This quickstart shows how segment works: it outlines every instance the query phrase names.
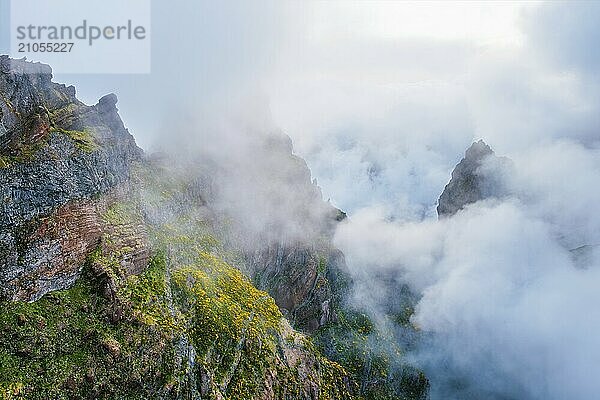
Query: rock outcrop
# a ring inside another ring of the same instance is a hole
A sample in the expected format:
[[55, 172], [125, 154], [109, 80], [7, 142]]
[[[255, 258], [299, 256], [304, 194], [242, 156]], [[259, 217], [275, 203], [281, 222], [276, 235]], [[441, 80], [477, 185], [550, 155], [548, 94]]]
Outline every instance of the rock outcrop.
[[[446, 186], [438, 201], [437, 212], [439, 217], [450, 217], [468, 205], [487, 198], [504, 196], [505, 191], [501, 176], [509, 167], [508, 159], [497, 157], [489, 146], [482, 139], [471, 145], [465, 152], [465, 156], [454, 168], [450, 182]], [[499, 168], [494, 171], [482, 168], [486, 165], [494, 165]]]
[[141, 159], [142, 153], [118, 116], [115, 95], [104, 96], [96, 106], [87, 106], [75, 99], [75, 88], [51, 82], [51, 70], [48, 66], [10, 59], [4, 55], [0, 60], [0, 290], [2, 296], [16, 300], [35, 300], [49, 291], [68, 287], [74, 282], [85, 259], [93, 247], [98, 244], [101, 223], [99, 216], [106, 204], [97, 199], [128, 181], [132, 163]]
[[295, 247], [277, 243], [265, 249], [258, 250], [249, 260], [256, 285], [271, 294], [284, 314], [297, 328], [310, 333], [330, 322], [335, 320], [336, 316], [333, 308], [335, 291], [340, 288], [332, 287], [330, 274], [346, 274], [346, 264], [340, 252], [330, 249], [319, 250], [305, 246]]

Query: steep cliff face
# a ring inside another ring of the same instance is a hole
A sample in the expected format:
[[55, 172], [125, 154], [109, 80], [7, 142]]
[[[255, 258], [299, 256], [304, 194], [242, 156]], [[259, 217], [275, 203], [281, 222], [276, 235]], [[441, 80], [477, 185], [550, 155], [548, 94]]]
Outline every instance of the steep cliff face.
[[49, 291], [64, 288], [72, 285], [86, 256], [98, 243], [101, 230], [100, 212], [107, 207], [107, 200], [98, 198], [128, 181], [131, 163], [141, 159], [141, 151], [118, 117], [115, 95], [104, 96], [96, 106], [87, 106], [75, 99], [75, 89], [51, 82], [51, 70], [47, 66], [1, 57], [0, 62], [0, 289], [3, 296], [17, 300], [36, 300]]
[[305, 246], [295, 247], [279, 243], [275, 243], [254, 253], [250, 259], [254, 280], [258, 287], [269, 292], [274, 298], [277, 304], [294, 326], [307, 332], [313, 332], [330, 322], [335, 321], [336, 315], [333, 309], [333, 304], [336, 300], [333, 295], [337, 288], [332, 287], [331, 280], [329, 274], [334, 273], [341, 274], [345, 273], [345, 264], [342, 256], [333, 249], [318, 249]]
[[[286, 136], [278, 141], [283, 145], [269, 147], [270, 151], [278, 153], [277, 162], [270, 171], [262, 169], [261, 174], [271, 181], [285, 181], [287, 185], [276, 186], [281, 190], [289, 191], [295, 201], [284, 201], [279, 205], [272, 204], [268, 206], [270, 210], [288, 207], [275, 213], [283, 214], [285, 218], [277, 218], [269, 223], [270, 232], [283, 232], [278, 235], [270, 235], [261, 243], [255, 243], [251, 250], [245, 252], [246, 266], [251, 277], [258, 287], [270, 293], [286, 317], [298, 328], [305, 332], [311, 333], [330, 322], [335, 322], [334, 304], [339, 303], [338, 294], [341, 288], [332, 284], [332, 276], [344, 276], [349, 279], [343, 255], [333, 246], [332, 240], [337, 224], [346, 217], [344, 213], [323, 200], [320, 189], [311, 179], [311, 174], [305, 161], [292, 154], [291, 140]], [[293, 235], [289, 235], [290, 225], [301, 228]]]
[[241, 253], [237, 264], [253, 281], [257, 287], [270, 293], [283, 313], [295, 327], [309, 333], [335, 318], [334, 313], [329, 312], [334, 291], [327, 276], [332, 269], [342, 273], [345, 269], [343, 257], [335, 256], [337, 252], [332, 246], [332, 237], [338, 223], [346, 215], [322, 199], [321, 189], [311, 180], [311, 173], [305, 161], [294, 155], [290, 138], [275, 129], [262, 131], [248, 128], [243, 124], [239, 128], [240, 133], [233, 135], [224, 132], [208, 141], [218, 143], [199, 146], [187, 155], [183, 149], [174, 149], [177, 160], [168, 155], [154, 158], [155, 176], [172, 183], [165, 191], [172, 194], [171, 201], [163, 201], [160, 210], [169, 210], [169, 213], [148, 211], [160, 218], [168, 218], [188, 212], [191, 204], [209, 217], [214, 230], [231, 250]]

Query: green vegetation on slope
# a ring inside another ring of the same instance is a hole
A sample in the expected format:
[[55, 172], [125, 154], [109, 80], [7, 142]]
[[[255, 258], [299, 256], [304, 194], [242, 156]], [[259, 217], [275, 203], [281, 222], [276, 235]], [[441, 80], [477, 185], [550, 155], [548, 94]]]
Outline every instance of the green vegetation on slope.
[[194, 235], [187, 235], [176, 227], [152, 229], [154, 247], [158, 249], [143, 272], [137, 275], [128, 273], [122, 262], [133, 254], [121, 239], [141, 220], [133, 202], [113, 204], [103, 216], [107, 226], [101, 245], [90, 256], [76, 284], [68, 290], [52, 292], [34, 303], [4, 302], [0, 305], [0, 399], [69, 399], [73, 398], [122, 399], [175, 398], [196, 395], [209, 399], [253, 399], [265, 396], [280, 399], [312, 398], [326, 400], [349, 399], [343, 368], [319, 355], [308, 338], [292, 330], [269, 295], [255, 288], [240, 271], [224, 261], [218, 254], [219, 244], [199, 224], [195, 224]]
[[68, 130], [60, 128], [53, 128], [50, 132], [55, 132], [66, 135], [72, 140], [77, 148], [85, 152], [90, 153], [98, 149], [99, 147], [95, 140], [91, 129], [85, 129], [81, 131], [73, 130]]
[[[262, 373], [268, 366], [268, 361], [276, 349], [276, 334], [280, 332], [281, 314], [271, 297], [266, 293], [258, 290], [236, 269], [231, 267], [216, 257], [202, 251], [198, 256], [196, 264], [179, 268], [173, 272], [173, 280], [177, 298], [185, 308], [190, 319], [192, 342], [199, 353], [209, 355], [214, 354], [216, 358], [212, 369], [215, 371], [214, 378], [218, 381], [227, 381], [233, 379], [233, 387], [244, 387], [243, 382], [235, 382], [238, 378], [251, 374], [258, 373], [258, 379], [262, 378]], [[236, 368], [240, 373], [232, 377], [232, 368]]]
[[320, 351], [329, 358], [341, 364], [349, 374], [353, 383], [352, 392], [356, 394], [358, 398], [366, 400], [420, 400], [426, 398], [428, 386], [428, 381], [422, 372], [410, 366], [403, 363], [402, 350], [398, 344], [398, 339], [390, 332], [376, 326], [366, 314], [352, 309], [337, 310], [338, 320], [322, 328], [315, 334], [315, 340]]
[[[4, 151], [5, 154], [0, 154], [0, 168], [7, 168], [12, 165], [27, 162], [33, 160], [37, 152], [48, 145], [48, 137], [45, 136], [32, 142], [24, 139], [21, 142], [13, 144], [14, 148]], [[70, 138], [78, 149], [86, 153], [94, 152], [100, 148], [94, 137], [93, 128], [86, 128], [82, 130], [69, 130], [54, 126], [49, 129], [49, 134], [63, 134]]]
[[41, 141], [33, 144], [22, 144], [14, 151], [10, 155], [6, 155], [0, 154], [0, 168], [7, 168], [14, 164], [22, 163], [27, 162], [33, 159], [35, 155], [46, 143], [45, 141]]
[[[173, 372], [173, 361], [174, 353], [169, 332], [157, 329], [138, 320], [126, 311], [120, 316], [119, 305], [106, 299], [104, 295], [106, 279], [95, 275], [87, 266], [76, 285], [67, 290], [50, 293], [34, 303], [14, 302], [2, 302], [0, 311], [0, 399], [34, 399], [113, 398], [143, 399], [154, 393], [163, 391]], [[151, 267], [146, 274], [153, 273]]]

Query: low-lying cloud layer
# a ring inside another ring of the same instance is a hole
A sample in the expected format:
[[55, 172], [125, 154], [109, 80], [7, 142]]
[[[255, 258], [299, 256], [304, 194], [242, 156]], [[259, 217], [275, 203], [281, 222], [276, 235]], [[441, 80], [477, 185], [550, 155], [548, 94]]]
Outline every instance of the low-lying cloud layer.
[[[424, 339], [414, 356], [432, 381], [432, 399], [592, 399], [600, 390], [597, 378], [600, 355], [600, 314], [596, 310], [600, 297], [600, 218], [595, 210], [600, 199], [600, 120], [600, 92], [597, 81], [600, 71], [592, 46], [598, 36], [598, 6], [585, 3], [552, 3], [527, 12], [521, 20], [526, 42], [521, 48], [477, 54], [465, 83], [466, 115], [473, 137], [483, 137], [499, 154], [509, 156], [515, 168], [507, 171], [490, 159], [481, 170], [503, 181], [508, 196], [475, 203], [453, 217], [437, 221], [431, 208], [450, 176], [443, 166], [453, 167], [449, 153], [459, 144], [466, 148], [465, 135], [439, 134], [439, 147], [434, 136], [415, 136], [403, 154], [394, 145], [407, 140], [404, 134], [397, 142], [392, 139], [378, 151], [364, 150], [382, 138], [347, 139], [356, 155], [350, 165], [369, 177], [366, 160], [380, 168], [373, 195], [351, 203], [356, 210], [338, 231], [335, 242], [344, 251], [358, 283], [356, 295], [361, 304], [382, 304], [373, 276], [392, 270], [420, 296], [412, 322], [422, 330]], [[349, 161], [348, 150], [340, 149], [333, 157], [332, 163]], [[402, 154], [400, 162], [391, 162], [387, 154]], [[425, 131], [434, 123], [423, 119]]]
[[[598, 382], [594, 379], [600, 346], [595, 332], [600, 328], [600, 317], [595, 309], [600, 297], [596, 288], [600, 278], [599, 251], [595, 251], [592, 261], [583, 267], [576, 267], [572, 253], [560, 243], [564, 239], [555, 236], [556, 226], [544, 219], [532, 216], [527, 206], [512, 198], [503, 202], [489, 201], [474, 205], [452, 217], [444, 220], [397, 224], [386, 221], [385, 215], [370, 210], [359, 213], [338, 232], [337, 242], [346, 253], [350, 264], [359, 280], [357, 294], [362, 304], [380, 302], [369, 278], [379, 271], [394, 269], [400, 273], [400, 279], [421, 295], [412, 322], [424, 332], [425, 339], [415, 357], [432, 379], [433, 398], [496, 398], [541, 399], [588, 398], [598, 390]], [[361, 292], [362, 282], [368, 282], [370, 291]]]

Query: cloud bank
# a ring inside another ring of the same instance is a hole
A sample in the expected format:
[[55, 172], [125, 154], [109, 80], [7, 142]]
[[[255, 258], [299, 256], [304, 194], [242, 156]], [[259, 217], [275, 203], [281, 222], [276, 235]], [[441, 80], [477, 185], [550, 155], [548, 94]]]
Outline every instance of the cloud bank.
[[[600, 390], [597, 378], [600, 355], [600, 314], [596, 310], [600, 297], [600, 218], [594, 210], [600, 199], [600, 133], [597, 77], [600, 67], [592, 50], [593, 43], [600, 35], [597, 5], [585, 3], [551, 3], [525, 13], [520, 23], [526, 36], [523, 47], [476, 56], [464, 88], [472, 135], [482, 137], [501, 155], [507, 155], [515, 163], [513, 172], [500, 176], [510, 193], [506, 198], [481, 201], [447, 219], [437, 221], [431, 212], [421, 216], [400, 211], [392, 201], [377, 201], [375, 205], [360, 207], [337, 232], [336, 242], [346, 254], [354, 275], [367, 284], [359, 285], [357, 295], [361, 302], [381, 303], [372, 277], [381, 271], [395, 271], [420, 297], [411, 321], [422, 330], [424, 339], [414, 356], [431, 378], [433, 399], [593, 399]], [[423, 198], [434, 204], [444, 185], [431, 197], [427, 174], [417, 173], [415, 180], [426, 183], [408, 197], [408, 210], [416, 199]], [[407, 159], [422, 161], [421, 171], [434, 171], [438, 165], [412, 148]], [[482, 167], [488, 175], [502, 172], [492, 158]], [[406, 183], [414, 178], [402, 171], [395, 179]], [[426, 135], [415, 147], [431, 149]], [[444, 139], [460, 143], [465, 136], [449, 136]], [[437, 151], [445, 155], [448, 146]]]

